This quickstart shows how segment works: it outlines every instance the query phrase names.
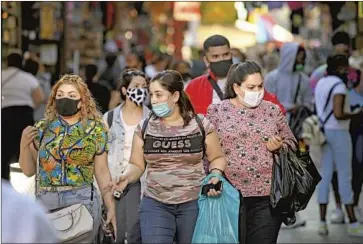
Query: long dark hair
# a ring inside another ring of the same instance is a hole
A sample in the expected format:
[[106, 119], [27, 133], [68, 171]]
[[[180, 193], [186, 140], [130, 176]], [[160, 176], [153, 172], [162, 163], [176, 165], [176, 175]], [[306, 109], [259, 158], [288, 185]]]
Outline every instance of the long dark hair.
[[183, 79], [180, 73], [176, 71], [172, 70], [167, 70], [157, 74], [151, 81], [151, 82], [158, 81], [162, 87], [169, 91], [171, 93], [179, 92], [180, 96], [178, 101], [177, 104], [178, 104], [180, 109], [180, 113], [184, 121], [184, 126], [187, 126], [192, 119], [195, 115], [195, 111], [189, 98], [185, 92], [184, 89], [184, 84]]
[[341, 67], [348, 67], [349, 65], [349, 60], [347, 56], [345, 55], [338, 54], [338, 55], [329, 56], [327, 59], [327, 74], [330, 75], [336, 75], [338, 72], [338, 68]]
[[235, 83], [240, 86], [247, 78], [250, 75], [258, 73], [262, 76], [262, 72], [261, 68], [257, 63], [253, 61], [247, 60], [247, 61], [240, 63], [233, 64], [230, 68], [229, 72], [228, 72], [226, 84], [225, 88], [225, 92], [224, 99], [231, 99], [236, 97], [237, 96], [235, 92], [234, 91], [233, 86]]

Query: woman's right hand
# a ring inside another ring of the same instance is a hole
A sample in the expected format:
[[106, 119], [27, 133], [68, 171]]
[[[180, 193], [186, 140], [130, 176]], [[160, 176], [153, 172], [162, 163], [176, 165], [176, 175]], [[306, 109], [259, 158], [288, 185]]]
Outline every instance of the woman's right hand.
[[36, 127], [32, 126], [27, 126], [23, 131], [22, 133], [20, 146], [22, 147], [20, 148], [25, 148], [29, 146], [33, 141], [35, 137], [36, 137], [38, 133], [38, 129]]
[[123, 174], [121, 174], [117, 182], [116, 181], [115, 189], [113, 189], [122, 193], [125, 189], [127, 186], [129, 182], [127, 176]]

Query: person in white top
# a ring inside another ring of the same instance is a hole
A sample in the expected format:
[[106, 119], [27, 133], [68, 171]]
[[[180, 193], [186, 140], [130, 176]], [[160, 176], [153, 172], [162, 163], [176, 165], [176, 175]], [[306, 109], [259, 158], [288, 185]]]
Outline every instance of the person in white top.
[[48, 219], [43, 208], [34, 202], [34, 200], [29, 197], [20, 195], [19, 193], [15, 191], [8, 181], [2, 179], [2, 222], [1, 229], [2, 243], [59, 243], [56, 236], [55, 231]]
[[352, 142], [349, 130], [350, 119], [362, 115], [362, 109], [356, 113], [350, 113], [350, 105], [348, 97], [348, 90], [346, 85], [347, 79], [347, 73], [349, 65], [348, 58], [344, 55], [336, 55], [328, 58], [327, 76], [321, 79], [318, 83], [315, 92], [315, 98], [317, 114], [319, 118], [327, 140], [322, 149], [322, 165], [321, 169], [322, 179], [318, 187], [318, 201], [320, 205], [320, 218], [321, 222], [318, 231], [319, 235], [328, 235], [328, 230], [326, 220], [327, 205], [329, 201], [329, 189], [335, 167], [338, 174], [338, 179], [339, 191], [342, 201], [345, 205], [350, 223], [348, 226], [348, 234], [355, 236], [363, 236], [363, 225], [358, 223], [354, 212], [353, 201], [353, 194], [351, 181], [352, 175]]
[[42, 90], [39, 85], [38, 80], [33, 75], [23, 71], [22, 68], [22, 58], [20, 54], [12, 53], [7, 58], [8, 69], [2, 70], [2, 78], [1, 83], [2, 89], [1, 106], [2, 120], [1, 118], [2, 130], [1, 136], [2, 146], [2, 153], [1, 158], [2, 170], [2, 174], [6, 175], [5, 178], [9, 180], [9, 165], [14, 156], [16, 161], [19, 156], [20, 150], [19, 148], [20, 140], [23, 129], [30, 125], [34, 125], [33, 116], [33, 109], [44, 103], [45, 98]]
[[[131, 155], [132, 143], [135, 129], [141, 120], [147, 118], [150, 112], [148, 108], [143, 105], [148, 93], [147, 88], [148, 87], [146, 75], [141, 71], [134, 69], [127, 69], [121, 75], [119, 92], [123, 103], [114, 109], [104, 114], [104, 119], [110, 127], [108, 140], [109, 148], [108, 161], [111, 174], [115, 181], [123, 172], [128, 164]], [[141, 239], [138, 210], [142, 193], [144, 188], [145, 176], [141, 180], [130, 186], [123, 192], [121, 198], [116, 203], [117, 231], [117, 243], [124, 243], [126, 238], [128, 244], [137, 243], [141, 243]], [[127, 239], [125, 234], [127, 232]]]

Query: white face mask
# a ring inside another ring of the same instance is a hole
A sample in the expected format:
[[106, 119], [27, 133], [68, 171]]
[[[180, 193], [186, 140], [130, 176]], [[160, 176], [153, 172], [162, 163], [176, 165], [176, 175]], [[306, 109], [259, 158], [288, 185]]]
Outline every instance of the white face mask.
[[238, 97], [245, 103], [245, 104], [252, 108], [255, 107], [256, 107], [262, 102], [264, 95], [264, 90], [263, 90], [259, 92], [253, 92], [245, 90], [242, 87], [241, 89], [243, 92], [244, 90], [244, 96], [243, 100], [241, 96]]

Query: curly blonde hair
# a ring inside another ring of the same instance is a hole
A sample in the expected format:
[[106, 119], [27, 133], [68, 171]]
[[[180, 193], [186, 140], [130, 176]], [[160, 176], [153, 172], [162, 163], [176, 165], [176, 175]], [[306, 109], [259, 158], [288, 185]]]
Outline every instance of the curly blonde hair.
[[91, 94], [91, 93], [83, 79], [77, 75], [65, 74], [67, 75], [62, 76], [58, 82], [53, 86], [46, 108], [45, 113], [45, 120], [49, 122], [57, 118], [58, 114], [56, 110], [55, 99], [56, 101], [56, 95], [59, 88], [61, 86], [64, 84], [68, 84], [74, 86], [80, 94], [80, 99], [82, 103], [80, 110], [80, 115], [82, 124], [86, 124], [88, 119], [99, 121], [103, 121], [102, 115], [98, 109], [95, 101]]

